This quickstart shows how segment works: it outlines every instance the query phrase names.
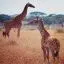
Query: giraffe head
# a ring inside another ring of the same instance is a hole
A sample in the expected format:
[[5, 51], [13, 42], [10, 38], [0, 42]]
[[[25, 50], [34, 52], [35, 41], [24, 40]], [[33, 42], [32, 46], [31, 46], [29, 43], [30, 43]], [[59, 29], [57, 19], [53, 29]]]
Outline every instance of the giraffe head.
[[36, 7], [28, 2], [26, 5], [27, 7], [31, 7], [34, 8]]
[[40, 17], [36, 17], [36, 19], [32, 22], [35, 22], [37, 25], [40, 24], [43, 26], [44, 26], [44, 22], [42, 18]]

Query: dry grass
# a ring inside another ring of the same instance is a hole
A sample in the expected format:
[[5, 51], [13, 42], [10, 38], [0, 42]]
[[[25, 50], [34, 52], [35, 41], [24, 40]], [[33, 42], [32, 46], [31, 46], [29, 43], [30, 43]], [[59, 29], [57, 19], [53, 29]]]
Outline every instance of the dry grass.
[[[39, 31], [37, 30], [31, 30], [33, 31], [29, 30], [23, 30], [22, 29], [20, 38], [17, 38], [16, 33], [16, 32], [11, 31], [10, 36], [10, 38], [8, 38], [4, 39], [2, 35], [2, 32], [0, 32], [0, 64], [43, 64], [43, 53], [41, 47], [40, 41], [41, 37]], [[64, 33], [56, 33], [53, 31], [49, 31], [52, 36], [58, 38], [59, 39], [61, 43], [60, 42], [61, 46], [60, 53], [60, 58], [61, 64], [64, 64]]]
[[64, 28], [62, 29], [56, 29], [56, 32], [60, 33], [64, 33]]

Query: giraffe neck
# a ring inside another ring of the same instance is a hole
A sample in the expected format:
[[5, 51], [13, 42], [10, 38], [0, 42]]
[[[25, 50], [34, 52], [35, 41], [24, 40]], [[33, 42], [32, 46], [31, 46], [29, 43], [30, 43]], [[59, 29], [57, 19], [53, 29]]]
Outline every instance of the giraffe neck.
[[38, 23], [38, 27], [41, 35], [44, 40], [46, 40], [50, 35], [44, 27], [43, 21], [39, 21]]
[[25, 17], [27, 13], [27, 8], [28, 10], [27, 4], [24, 8], [23, 12], [17, 16], [15, 17], [13, 21], [16, 22], [21, 22]]
[[45, 41], [50, 35], [45, 28], [42, 32], [43, 32], [43, 35]]

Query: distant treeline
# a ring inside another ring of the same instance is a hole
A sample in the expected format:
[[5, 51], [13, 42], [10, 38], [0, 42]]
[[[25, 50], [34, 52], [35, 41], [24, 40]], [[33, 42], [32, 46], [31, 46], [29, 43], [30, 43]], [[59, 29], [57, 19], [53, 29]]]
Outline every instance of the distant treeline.
[[0, 14], [0, 22], [5, 22], [3, 21], [11, 20], [13, 18], [11, 16], [4, 14]]
[[[38, 16], [42, 18], [44, 19], [42, 20], [46, 21], [43, 23], [51, 25], [49, 24], [63, 24], [64, 22], [64, 15], [62, 14], [51, 14], [47, 15], [46, 13], [38, 12], [30, 12], [32, 13], [28, 14], [28, 16], [26, 16], [24, 20], [26, 21], [30, 21], [34, 19]], [[3, 22], [7, 20], [13, 19], [15, 16], [16, 15], [9, 16], [11, 15], [0, 14], [0, 22]]]

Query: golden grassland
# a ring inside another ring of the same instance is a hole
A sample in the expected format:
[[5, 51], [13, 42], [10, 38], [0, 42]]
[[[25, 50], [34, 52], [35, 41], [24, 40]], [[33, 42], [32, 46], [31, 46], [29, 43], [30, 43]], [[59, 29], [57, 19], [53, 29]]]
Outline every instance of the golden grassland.
[[[43, 52], [41, 48], [41, 41], [40, 43], [41, 39], [41, 36], [38, 30], [23, 30], [22, 28], [19, 39], [17, 36], [17, 32], [15, 31], [14, 33], [13, 29], [10, 33], [10, 37], [8, 38], [4, 38], [2, 35], [2, 31], [0, 31], [0, 64], [43, 64]], [[60, 40], [60, 47], [61, 45], [60, 52], [60, 61], [61, 63], [59, 64], [64, 64], [64, 33], [58, 33], [52, 30], [48, 30], [48, 32], [52, 35], [50, 36], [55, 37]], [[51, 56], [50, 54], [50, 59], [52, 59]]]

